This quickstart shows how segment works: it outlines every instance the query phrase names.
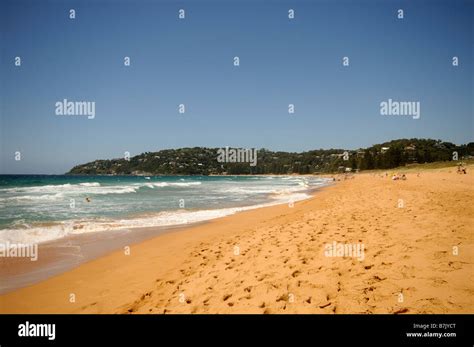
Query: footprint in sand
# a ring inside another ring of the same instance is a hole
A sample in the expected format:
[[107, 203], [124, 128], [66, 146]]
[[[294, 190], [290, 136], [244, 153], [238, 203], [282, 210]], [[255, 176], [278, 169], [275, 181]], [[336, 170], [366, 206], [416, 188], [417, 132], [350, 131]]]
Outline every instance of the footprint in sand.
[[402, 308], [398, 310], [392, 313], [397, 314], [407, 313], [409, 311], [408, 308]]
[[226, 294], [224, 295], [222, 300], [225, 301], [227, 301], [231, 296], [232, 298], [232, 294]]

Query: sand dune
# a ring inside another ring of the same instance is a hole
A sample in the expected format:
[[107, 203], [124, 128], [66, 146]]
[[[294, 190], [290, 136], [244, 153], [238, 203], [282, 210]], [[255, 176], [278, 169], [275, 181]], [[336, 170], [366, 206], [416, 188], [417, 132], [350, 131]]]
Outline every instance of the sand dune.
[[[457, 175], [454, 169], [423, 171], [419, 176], [414, 172], [408, 172], [406, 181], [392, 181], [389, 176], [371, 173], [357, 175], [354, 179], [344, 180], [320, 191], [311, 199], [297, 203], [291, 208], [285, 205], [244, 212], [185, 230], [167, 234], [131, 247], [129, 257], [120, 251], [83, 265], [78, 268], [30, 287], [24, 288], [0, 297], [2, 312], [69, 313], [474, 313], [474, 167], [468, 167], [468, 175]], [[341, 244], [364, 244], [364, 260], [353, 257], [325, 257], [325, 245], [334, 242]], [[75, 295], [76, 302], [69, 302], [71, 293]]]

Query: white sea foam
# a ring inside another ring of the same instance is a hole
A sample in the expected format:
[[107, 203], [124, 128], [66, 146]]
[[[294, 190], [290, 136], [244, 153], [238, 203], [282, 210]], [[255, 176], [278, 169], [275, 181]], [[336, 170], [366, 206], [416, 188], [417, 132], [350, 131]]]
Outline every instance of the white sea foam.
[[[223, 179], [218, 182], [212, 182], [210, 186], [204, 185], [198, 188], [202, 183], [194, 181], [166, 182], [157, 182], [149, 181], [141, 183], [131, 183], [126, 186], [124, 181], [119, 185], [102, 185], [97, 182], [32, 187], [10, 188], [11, 189], [27, 191], [26, 195], [19, 195], [5, 198], [10, 203], [15, 199], [21, 202], [31, 200], [31, 208], [38, 206], [34, 202], [63, 199], [79, 194], [95, 195], [138, 193], [138, 190], [144, 187], [151, 189], [166, 187], [195, 187], [199, 197], [200, 191], [208, 193], [209, 199], [240, 201], [252, 201], [252, 197], [263, 196], [268, 199], [266, 203], [256, 203], [250, 206], [213, 209], [187, 210], [182, 209], [137, 215], [125, 218], [102, 218], [86, 217], [69, 221], [44, 224], [33, 223], [29, 224], [20, 219], [11, 224], [7, 229], [0, 230], [0, 242], [21, 243], [27, 244], [44, 242], [62, 238], [69, 235], [146, 227], [163, 227], [200, 222], [230, 215], [242, 211], [279, 204], [284, 204], [309, 198], [308, 188], [326, 185], [326, 180], [314, 180], [310, 182], [306, 179], [289, 176], [287, 182], [291, 180], [290, 185], [278, 183], [273, 184], [263, 182], [248, 184], [237, 181], [227, 181]], [[101, 217], [108, 210], [122, 210], [126, 214], [128, 210], [112, 203], [100, 205]], [[63, 206], [67, 213], [68, 205]], [[122, 200], [125, 205], [128, 200]], [[38, 193], [34, 195], [33, 191]]]
[[203, 183], [199, 182], [161, 182], [157, 183], [148, 183], [144, 185], [149, 186], [151, 185], [155, 187], [184, 187], [201, 185]]
[[275, 196], [272, 202], [251, 206], [219, 209], [192, 211], [168, 211], [136, 218], [112, 220], [113, 219], [78, 220], [59, 223], [55, 225], [41, 226], [33, 226], [18, 223], [16, 229], [6, 229], [0, 230], [0, 242], [21, 243], [26, 244], [39, 243], [58, 239], [70, 235], [132, 228], [155, 227], [177, 226], [205, 221], [227, 216], [243, 211], [290, 202], [291, 201], [297, 201], [309, 198], [310, 194], [298, 193], [300, 194], [283, 195]]
[[119, 194], [136, 193], [136, 192], [139, 188], [140, 187], [122, 186], [113, 186], [111, 187], [104, 187], [99, 190], [92, 190], [88, 192], [89, 194], [94, 195], [100, 195], [115, 194]]
[[100, 186], [100, 183], [96, 182], [87, 182], [85, 183], [81, 183], [78, 185], [82, 186], [91, 187], [96, 187]]
[[[0, 193], [13, 194], [18, 194], [15, 196], [6, 198], [9, 199], [36, 199], [43, 200], [41, 199], [59, 198], [63, 195], [76, 195], [80, 194], [87, 195], [100, 194], [98, 195], [111, 194], [135, 193], [139, 186], [134, 187], [129, 185], [120, 185], [102, 186], [97, 182], [88, 182], [88, 183], [53, 185], [38, 186], [1, 189]], [[44, 194], [42, 195], [32, 195], [30, 194]], [[22, 194], [28, 194], [26, 195], [20, 195]]]
[[238, 212], [257, 208], [261, 207], [274, 205], [276, 203], [269, 203], [252, 206], [209, 210], [189, 211], [168, 211], [136, 218], [112, 220], [113, 219], [91, 220], [78, 220], [59, 223], [55, 225], [41, 226], [28, 226], [27, 228], [9, 229], [0, 230], [0, 243], [16, 243], [29, 244], [45, 242], [65, 237], [69, 235], [89, 233], [134, 228], [176, 226], [190, 224], [214, 219], [234, 214]]
[[4, 198], [0, 198], [0, 201], [10, 202], [17, 201], [38, 201], [42, 200], [44, 201], [59, 200], [64, 198], [64, 194], [62, 193], [55, 193], [57, 194], [31, 195], [25, 195], [15, 196]]
[[1, 194], [2, 193], [35, 193], [50, 192], [56, 190], [63, 190], [68, 189], [73, 185], [69, 184], [65, 184], [61, 185], [50, 185], [38, 186], [24, 187], [4, 188], [0, 189]]
[[39, 193], [44, 193], [44, 192], [48, 193], [55, 192], [68, 191], [76, 189], [85, 189], [82, 187], [100, 187], [100, 183], [96, 182], [84, 182], [86, 183], [72, 184], [50, 185], [36, 186], [22, 187], [6, 188], [0, 189], [0, 193], [28, 193], [32, 194]]

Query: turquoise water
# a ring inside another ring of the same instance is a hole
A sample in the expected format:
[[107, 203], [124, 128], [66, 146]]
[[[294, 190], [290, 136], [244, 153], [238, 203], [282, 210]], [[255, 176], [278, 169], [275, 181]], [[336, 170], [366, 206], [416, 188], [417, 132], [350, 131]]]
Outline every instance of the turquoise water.
[[0, 242], [35, 243], [61, 238], [71, 234], [91, 232], [103, 232], [116, 229], [187, 224], [225, 216], [244, 210], [269, 205], [291, 202], [308, 198], [310, 190], [327, 184], [327, 180], [314, 177], [288, 176], [157, 176], [148, 177], [126, 176], [77, 176], [9, 175], [0, 177]]

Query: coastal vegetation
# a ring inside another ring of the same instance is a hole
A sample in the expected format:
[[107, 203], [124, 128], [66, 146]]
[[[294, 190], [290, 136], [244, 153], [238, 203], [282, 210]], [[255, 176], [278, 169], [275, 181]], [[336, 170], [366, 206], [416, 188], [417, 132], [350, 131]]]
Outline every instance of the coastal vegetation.
[[77, 175], [227, 175], [254, 174], [312, 174], [384, 169], [388, 169], [415, 164], [466, 160], [474, 156], [474, 142], [462, 145], [431, 139], [399, 139], [355, 150], [343, 149], [318, 149], [299, 153], [291, 152], [273, 151], [263, 148], [257, 150], [257, 162], [255, 167], [245, 162], [223, 162], [217, 160], [219, 148], [194, 147], [190, 148], [168, 149], [152, 152], [147, 152], [128, 158], [105, 160], [97, 160], [74, 167], [67, 173]]

